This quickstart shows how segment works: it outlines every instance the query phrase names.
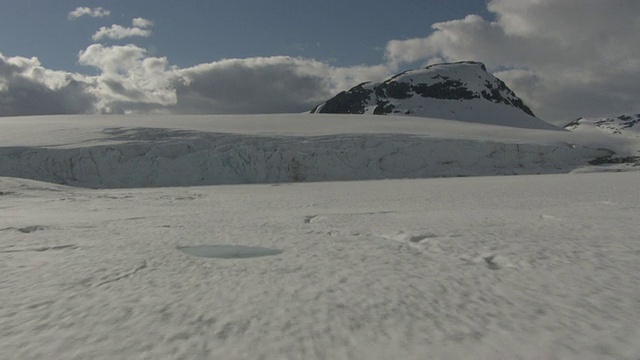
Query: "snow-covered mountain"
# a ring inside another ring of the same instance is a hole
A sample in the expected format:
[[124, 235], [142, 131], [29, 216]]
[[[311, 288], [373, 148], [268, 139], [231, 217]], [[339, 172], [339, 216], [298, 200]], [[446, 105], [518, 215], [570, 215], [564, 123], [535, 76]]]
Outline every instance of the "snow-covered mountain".
[[640, 164], [640, 113], [633, 115], [623, 115], [616, 117], [582, 117], [571, 122], [564, 126], [565, 129], [587, 136], [602, 134], [609, 134], [612, 138], [611, 143], [619, 143], [624, 141], [629, 143], [629, 151], [613, 157], [607, 162], [616, 163], [627, 163]]
[[599, 131], [614, 135], [618, 135], [640, 139], [640, 114], [634, 115], [623, 115], [616, 117], [582, 117], [571, 122], [564, 126], [565, 129], [578, 132], [586, 132]]
[[366, 82], [338, 94], [326, 102], [315, 107], [310, 113], [368, 114], [383, 115], [405, 115], [484, 123], [524, 128], [547, 129], [559, 129], [537, 118], [528, 106], [503, 82], [488, 72], [483, 63], [467, 61], [432, 65], [422, 69], [405, 71], [390, 78], [381, 83]]

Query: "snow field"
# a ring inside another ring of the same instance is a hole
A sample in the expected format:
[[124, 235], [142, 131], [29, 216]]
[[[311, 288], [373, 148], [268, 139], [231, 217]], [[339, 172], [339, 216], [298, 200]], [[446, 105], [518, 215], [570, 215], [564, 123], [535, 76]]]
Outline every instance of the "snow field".
[[[640, 265], [638, 172], [624, 173], [581, 174], [261, 185], [240, 185], [138, 189], [89, 190], [11, 178], [0, 178], [0, 299], [0, 357], [41, 359], [176, 358], [270, 359], [274, 358], [387, 359], [507, 358], [512, 359], [636, 359], [640, 351]], [[281, 255], [237, 260], [200, 258], [184, 254], [178, 246], [221, 244], [265, 247], [285, 250]]]
[[[606, 136], [512, 128], [424, 118], [366, 116], [264, 115], [260, 116], [155, 116], [138, 117], [54, 116], [0, 119], [0, 347], [0, 358], [17, 359], [209, 358], [220, 359], [637, 359], [640, 353], [640, 245], [638, 172], [575, 174], [603, 169], [582, 166], [591, 159], [632, 148], [624, 139], [614, 142]], [[215, 251], [246, 247], [283, 250], [281, 254], [247, 259], [221, 259], [192, 256], [183, 250], [221, 244]], [[457, 178], [461, 175], [528, 174], [537, 172], [570, 174]], [[359, 181], [326, 181], [454, 176], [454, 178]], [[258, 184], [180, 187], [186, 185], [254, 183]]]

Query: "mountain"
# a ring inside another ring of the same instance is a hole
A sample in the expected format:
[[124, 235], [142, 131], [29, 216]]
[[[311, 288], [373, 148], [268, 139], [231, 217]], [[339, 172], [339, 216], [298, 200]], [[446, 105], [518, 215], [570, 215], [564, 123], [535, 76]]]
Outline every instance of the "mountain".
[[423, 69], [405, 71], [390, 78], [381, 83], [366, 82], [338, 94], [324, 103], [315, 107], [311, 112], [316, 114], [325, 113], [352, 114], [403, 115], [447, 119], [525, 128], [546, 129], [559, 129], [537, 118], [527, 105], [499, 79], [487, 72], [485, 65], [480, 62], [462, 62], [431, 65]]
[[594, 134], [607, 134], [613, 137], [611, 143], [620, 143], [625, 142], [629, 144], [629, 150], [623, 155], [614, 156], [604, 162], [613, 163], [631, 163], [636, 166], [640, 166], [640, 113], [633, 115], [623, 115], [616, 117], [581, 117], [565, 125], [564, 128], [573, 132], [580, 133], [587, 135]]
[[640, 114], [634, 115], [623, 115], [616, 117], [582, 117], [571, 122], [563, 127], [568, 130], [580, 132], [587, 131], [599, 131], [614, 135], [618, 135], [640, 139]]

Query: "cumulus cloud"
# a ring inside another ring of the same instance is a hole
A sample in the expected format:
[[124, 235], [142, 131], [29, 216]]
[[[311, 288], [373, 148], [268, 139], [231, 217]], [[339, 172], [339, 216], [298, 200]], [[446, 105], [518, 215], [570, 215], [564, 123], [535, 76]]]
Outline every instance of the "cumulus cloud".
[[77, 114], [94, 112], [94, 103], [96, 99], [87, 91], [91, 86], [92, 79], [79, 75], [61, 71], [55, 71], [44, 68], [37, 58], [13, 57], [6, 57], [0, 54], [0, 116], [38, 115], [51, 114]]
[[[317, 60], [282, 56], [222, 60], [184, 68], [173, 67], [167, 58], [150, 56], [146, 50], [135, 45], [113, 46], [94, 44], [79, 53], [78, 63], [96, 68], [98, 75], [88, 76], [47, 69], [35, 58], [0, 56], [0, 115], [50, 114], [99, 112], [116, 113], [168, 112], [175, 113], [245, 113], [298, 112], [307, 110], [337, 93], [363, 81], [379, 81], [400, 69], [446, 61], [471, 60], [482, 61], [524, 99], [540, 117], [559, 124], [580, 116], [613, 115], [640, 111], [640, 47], [638, 42], [640, 2], [633, 0], [489, 0], [486, 7], [494, 15], [491, 20], [472, 14], [463, 18], [434, 24], [430, 35], [421, 38], [389, 41], [386, 46], [385, 63], [375, 66], [336, 67]], [[92, 36], [94, 40], [150, 36], [153, 22], [143, 18], [134, 18], [130, 28], [117, 25], [102, 28]], [[70, 19], [86, 16], [100, 17], [109, 15], [109, 11], [101, 8], [80, 7], [68, 14]]]
[[357, 83], [372, 79], [380, 79], [388, 74], [385, 67], [368, 67], [336, 68], [315, 60], [282, 56], [241, 59], [232, 59], [198, 65], [193, 67], [179, 70], [180, 80], [176, 86], [178, 99], [175, 111], [180, 112], [211, 113], [260, 113], [301, 112], [309, 109], [340, 91]]
[[95, 100], [93, 108], [102, 113], [125, 113], [164, 112], [187, 114], [258, 113], [301, 112], [309, 109], [340, 91], [366, 80], [380, 80], [389, 75], [386, 66], [359, 66], [347, 68], [335, 67], [315, 60], [282, 56], [222, 60], [181, 69], [170, 65], [167, 58], [149, 56], [146, 50], [131, 44], [123, 46], [108, 46], [94, 44], [79, 53], [79, 63], [97, 68], [100, 74], [92, 78], [93, 82], [86, 90]]
[[117, 46], [104, 46], [100, 44], [94, 44], [79, 53], [79, 64], [96, 67], [100, 72], [99, 76], [94, 77], [95, 85], [87, 90], [98, 100], [94, 107], [99, 111], [105, 113], [122, 113], [151, 108], [155, 106], [162, 107], [176, 104], [177, 100], [174, 83], [175, 84], [177, 77], [176, 69], [170, 67], [166, 58], [148, 57], [145, 49], [133, 45]]
[[92, 113], [107, 113], [118, 114], [159, 112], [185, 114], [260, 113], [285, 113], [306, 111], [340, 91], [367, 80], [381, 80], [390, 74], [385, 66], [334, 67], [326, 63], [310, 59], [283, 56], [229, 59], [183, 68], [172, 66], [166, 58], [150, 56], [145, 49], [132, 44], [120, 46], [106, 46], [102, 44], [92, 44], [77, 55], [79, 64], [96, 68], [98, 75], [88, 76], [45, 69], [36, 58], [5, 58], [0, 55], [0, 116], [47, 114]]
[[122, 39], [132, 37], [148, 37], [152, 35], [152, 31], [147, 29], [149, 27], [153, 25], [152, 21], [142, 18], [134, 18], [132, 22], [133, 27], [125, 27], [115, 24], [108, 28], [106, 27], [101, 27], [91, 38], [96, 41], [106, 38], [111, 39]]
[[132, 24], [134, 27], [143, 28], [147, 28], [152, 26], [153, 24], [153, 22], [147, 19], [141, 18], [135, 18], [132, 20]]
[[96, 41], [106, 38], [113, 39], [121, 39], [138, 36], [143, 37], [147, 37], [151, 36], [152, 32], [150, 30], [133, 27], [124, 27], [120, 25], [115, 24], [108, 28], [106, 27], [101, 27], [92, 37], [93, 40]]
[[453, 61], [472, 59], [484, 62], [536, 111], [541, 118], [559, 123], [584, 115], [595, 116], [640, 111], [640, 81], [640, 48], [637, 36], [640, 31], [640, 23], [637, 16], [640, 12], [640, 2], [629, 0], [565, 0], [561, 1], [543, 0], [490, 0], [487, 9], [495, 15], [495, 21], [489, 21], [477, 15], [469, 15], [463, 19], [432, 24], [433, 33], [423, 38], [390, 41], [386, 47], [386, 58], [393, 67], [420, 62], [425, 63], [435, 59]]
[[110, 11], [102, 8], [102, 7], [93, 8], [85, 7], [78, 7], [72, 11], [68, 14], [68, 18], [73, 20], [83, 16], [88, 16], [94, 18], [110, 16]]

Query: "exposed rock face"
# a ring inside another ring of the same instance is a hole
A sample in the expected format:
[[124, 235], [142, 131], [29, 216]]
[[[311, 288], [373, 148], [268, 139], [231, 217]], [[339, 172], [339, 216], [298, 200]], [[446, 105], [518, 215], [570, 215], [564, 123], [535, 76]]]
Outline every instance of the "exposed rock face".
[[[341, 92], [329, 101], [315, 108], [311, 113], [316, 113], [316, 109], [318, 113], [331, 113], [354, 114], [364, 114], [364, 105], [369, 99], [370, 95], [374, 90], [363, 88], [366, 83], [362, 83], [345, 92]], [[323, 109], [317, 109], [321, 106]]]
[[374, 114], [383, 115], [391, 114], [429, 117], [521, 127], [548, 129], [556, 129], [554, 126], [536, 118], [530, 108], [503, 82], [486, 71], [484, 64], [476, 62], [460, 62], [432, 65], [423, 69], [406, 71], [378, 84], [363, 83], [340, 93], [326, 102], [315, 107], [310, 113]]

